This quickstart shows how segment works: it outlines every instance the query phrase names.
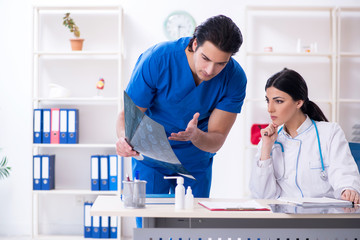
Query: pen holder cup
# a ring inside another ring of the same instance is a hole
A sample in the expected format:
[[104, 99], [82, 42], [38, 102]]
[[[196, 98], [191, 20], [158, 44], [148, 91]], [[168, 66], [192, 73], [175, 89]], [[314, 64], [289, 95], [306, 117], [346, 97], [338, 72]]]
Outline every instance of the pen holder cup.
[[145, 208], [146, 192], [146, 183], [148, 182], [140, 180], [142, 181], [123, 181], [123, 190], [122, 199], [125, 208]]

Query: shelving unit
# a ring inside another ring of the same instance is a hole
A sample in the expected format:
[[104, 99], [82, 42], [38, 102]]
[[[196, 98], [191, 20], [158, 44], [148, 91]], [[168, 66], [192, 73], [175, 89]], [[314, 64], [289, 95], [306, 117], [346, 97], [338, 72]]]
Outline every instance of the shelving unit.
[[[33, 144], [33, 155], [40, 154], [55, 154], [55, 189], [48, 191], [32, 190], [32, 239], [84, 239], [83, 233], [84, 229], [83, 210], [85, 201], [94, 201], [98, 195], [113, 195], [120, 196], [121, 164], [118, 163], [118, 191], [91, 191], [90, 166], [90, 156], [116, 154], [115, 149], [116, 136], [115, 127], [116, 118], [121, 107], [123, 91], [122, 72], [122, 7], [114, 2], [89, 3], [85, 5], [76, 3], [54, 2], [34, 2], [33, 7], [33, 93], [32, 108], [79, 108], [79, 144]], [[85, 38], [83, 51], [71, 51], [70, 42], [71, 34], [62, 24], [62, 18], [68, 11], [81, 30], [81, 37]], [[51, 96], [49, 84], [57, 84], [68, 90], [69, 96], [55, 98]], [[100, 77], [105, 79], [105, 86], [100, 96], [97, 95], [96, 84]], [[118, 233], [120, 230], [120, 224], [118, 220]]]
[[[308, 84], [309, 92], [309, 99], [317, 103], [324, 112], [329, 121], [339, 122], [348, 140], [353, 141], [351, 135], [353, 131], [352, 127], [356, 124], [360, 124], [360, 98], [358, 92], [360, 85], [358, 78], [360, 74], [360, 48], [358, 42], [360, 38], [360, 31], [358, 27], [360, 23], [360, 8], [317, 7], [295, 6], [290, 7], [264, 6], [248, 6], [245, 11], [246, 27], [246, 70], [248, 82], [247, 96], [244, 107], [244, 137], [245, 147], [243, 148], [245, 164], [243, 170], [244, 182], [248, 184], [249, 174], [245, 169], [250, 169], [257, 146], [251, 145], [250, 140], [250, 129], [252, 124], [270, 122], [265, 101], [265, 83], [270, 76], [286, 67], [296, 70], [302, 75]], [[302, 45], [316, 42], [318, 51], [308, 52], [298, 52], [298, 39], [301, 39]], [[272, 46], [273, 52], [264, 52]]]
[[[360, 97], [358, 89], [360, 89], [360, 83], [359, 78], [360, 70], [360, 47], [358, 43], [360, 38], [360, 30], [358, 27], [360, 23], [360, 8], [339, 8], [337, 11], [337, 24], [338, 28], [337, 43], [337, 70], [338, 88], [337, 95], [338, 103], [337, 107], [339, 110], [337, 113], [337, 119], [344, 131], [349, 141], [360, 142]], [[354, 127], [358, 124], [358, 128]], [[354, 134], [356, 130], [358, 133]]]

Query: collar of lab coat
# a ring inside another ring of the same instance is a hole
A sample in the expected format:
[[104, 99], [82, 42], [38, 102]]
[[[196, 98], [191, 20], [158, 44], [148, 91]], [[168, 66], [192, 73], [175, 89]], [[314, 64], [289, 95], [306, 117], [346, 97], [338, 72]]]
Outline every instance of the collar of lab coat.
[[[298, 135], [296, 136], [298, 136], [308, 129], [312, 124], [312, 122], [310, 118], [309, 118], [307, 114], [305, 120], [300, 126], [297, 130]], [[284, 129], [286, 128], [283, 128], [283, 131], [284, 135], [290, 138], [292, 138], [290, 134]]]

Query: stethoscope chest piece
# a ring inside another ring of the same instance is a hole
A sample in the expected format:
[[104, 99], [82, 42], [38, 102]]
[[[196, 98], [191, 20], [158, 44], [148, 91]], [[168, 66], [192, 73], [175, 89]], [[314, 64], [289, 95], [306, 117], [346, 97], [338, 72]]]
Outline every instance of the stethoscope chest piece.
[[321, 179], [325, 181], [329, 178], [328, 177], [325, 171], [321, 171], [320, 176]]

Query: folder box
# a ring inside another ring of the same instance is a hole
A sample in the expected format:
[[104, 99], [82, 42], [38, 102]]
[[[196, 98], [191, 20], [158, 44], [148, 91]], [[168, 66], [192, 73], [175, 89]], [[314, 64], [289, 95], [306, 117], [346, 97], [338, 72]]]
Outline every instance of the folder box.
[[99, 191], [100, 189], [100, 176], [99, 178], [100, 172], [100, 159], [98, 155], [94, 155], [92, 156], [91, 157], [91, 190], [94, 191]]
[[110, 238], [117, 238], [117, 216], [111, 216], [110, 219]]
[[117, 191], [118, 189], [118, 156], [116, 155], [109, 155], [109, 190], [112, 191]]
[[42, 136], [42, 143], [50, 144], [48, 143], [52, 142], [50, 140], [51, 120], [51, 109], [44, 109], [42, 110], [43, 114], [43, 126], [42, 131], [43, 129]]
[[68, 143], [68, 109], [60, 109], [60, 140], [60, 144], [64, 144]]
[[41, 190], [50, 190], [55, 188], [55, 155], [42, 155], [41, 158]]
[[34, 109], [33, 124], [33, 143], [42, 143], [42, 127], [43, 123], [42, 122], [42, 109]]
[[92, 221], [93, 225], [92, 225], [93, 227], [92, 238], [99, 238], [101, 237], [100, 230], [100, 216], [92, 216]]
[[52, 108], [51, 111], [51, 130], [50, 143], [53, 144], [59, 144], [60, 132], [59, 130], [60, 126], [60, 122], [59, 124], [60, 118], [60, 109], [58, 108]]
[[90, 214], [90, 210], [92, 205], [93, 204], [89, 202], [85, 202], [84, 205], [84, 237], [87, 238], [92, 238], [93, 231], [92, 226], [92, 218]]
[[39, 155], [34, 155], [33, 158], [33, 190], [41, 190], [41, 181], [42, 183], [41, 176], [41, 156]]
[[110, 238], [109, 229], [109, 216], [101, 216], [101, 230], [100, 237], [103, 238]]
[[100, 190], [103, 191], [108, 191], [109, 189], [109, 157], [107, 156], [100, 156]]
[[80, 142], [79, 141], [79, 113], [78, 109], [68, 109], [68, 134], [67, 139], [68, 143], [72, 144]]

